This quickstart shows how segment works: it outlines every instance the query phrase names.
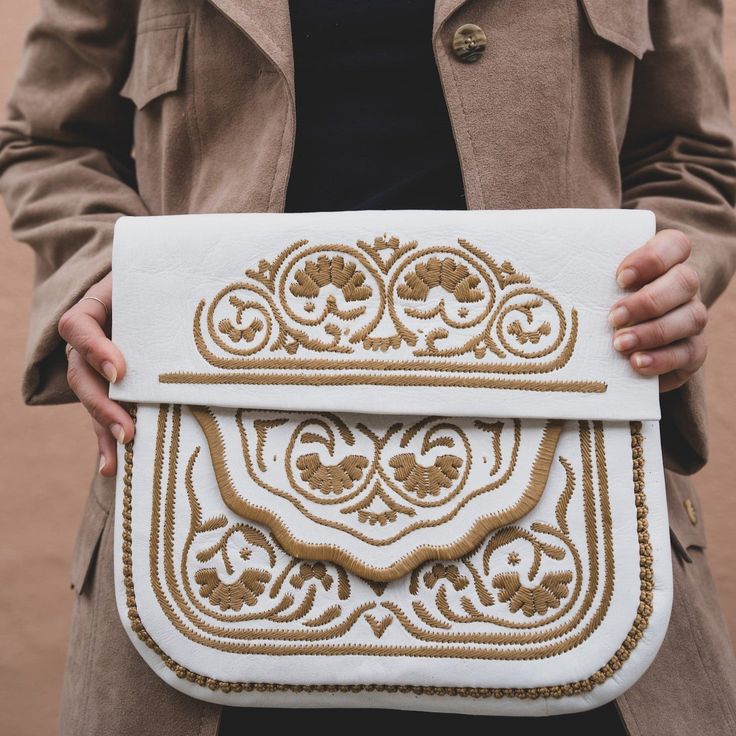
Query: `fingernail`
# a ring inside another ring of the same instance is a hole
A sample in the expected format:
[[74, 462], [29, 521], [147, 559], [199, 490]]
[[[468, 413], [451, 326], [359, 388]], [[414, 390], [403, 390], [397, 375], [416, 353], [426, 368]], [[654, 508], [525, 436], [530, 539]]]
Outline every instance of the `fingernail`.
[[106, 459], [104, 455], [101, 455], [99, 465], [98, 471], [101, 473], [106, 464]]
[[611, 310], [608, 317], [610, 324], [614, 327], [619, 327], [627, 323], [629, 319], [629, 312], [627, 308], [622, 305]]
[[106, 361], [102, 363], [102, 370], [104, 375], [110, 383], [115, 383], [117, 379], [117, 371], [114, 365], [110, 361]]
[[635, 334], [631, 332], [626, 332], [618, 335], [614, 338], [613, 345], [616, 350], [621, 351], [626, 351], [630, 350], [636, 346], [638, 342], [638, 340]]
[[617, 282], [620, 288], [626, 288], [631, 285], [636, 281], [638, 275], [636, 270], [630, 267], [626, 267], [620, 272], [617, 277]]
[[120, 424], [114, 423], [110, 425], [110, 431], [120, 444], [124, 444], [125, 441], [124, 436], [124, 429]]
[[635, 363], [638, 368], [646, 368], [652, 365], [653, 359], [650, 355], [644, 354], [640, 354], [635, 357]]

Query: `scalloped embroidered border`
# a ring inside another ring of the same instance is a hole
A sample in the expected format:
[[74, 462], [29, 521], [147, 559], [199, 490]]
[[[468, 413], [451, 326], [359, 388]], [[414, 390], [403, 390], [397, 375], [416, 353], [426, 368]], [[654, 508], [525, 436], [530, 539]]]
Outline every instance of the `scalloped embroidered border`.
[[[249, 682], [227, 682], [204, 676], [187, 669], [168, 656], [150, 636], [141, 622], [137, 609], [132, 574], [132, 488], [133, 440], [126, 445], [124, 456], [123, 541], [123, 570], [128, 615], [132, 629], [143, 643], [154, 651], [168, 668], [181, 678], [214, 691], [231, 692], [382, 692], [442, 696], [513, 698], [563, 697], [590, 691], [613, 675], [636, 647], [648, 624], [652, 611], [653, 570], [651, 545], [649, 541], [644, 473], [643, 440], [640, 422], [631, 422], [633, 476], [635, 504], [637, 508], [641, 587], [637, 615], [627, 636], [612, 658], [589, 678], [557, 686], [526, 688], [489, 688], [368, 684], [346, 685], [327, 684], [321, 685], [301, 685]], [[129, 409], [135, 423], [137, 407], [133, 405]]]
[[[430, 559], [452, 560], [465, 554], [478, 545], [491, 530], [517, 520], [536, 505], [544, 489], [564, 420], [550, 420], [544, 430], [530, 473], [528, 485], [516, 503], [495, 513], [480, 517], [466, 533], [452, 544], [431, 546], [426, 544], [416, 547], [394, 564], [381, 568], [366, 564], [343, 548], [325, 544], [311, 544], [299, 539], [284, 523], [281, 518], [266, 507], [253, 504], [236, 492], [228, 471], [222, 437], [216, 418], [204, 407], [192, 407], [191, 410], [206, 436], [220, 492], [227, 506], [238, 515], [269, 527], [278, 542], [286, 552], [297, 558], [313, 559], [317, 557], [341, 565], [354, 574], [379, 582], [389, 582], [409, 573], [419, 564]], [[289, 499], [303, 514], [313, 522], [348, 532], [358, 536], [352, 528], [316, 517], [297, 500]], [[457, 508], [427, 525], [440, 526], [457, 513]]]

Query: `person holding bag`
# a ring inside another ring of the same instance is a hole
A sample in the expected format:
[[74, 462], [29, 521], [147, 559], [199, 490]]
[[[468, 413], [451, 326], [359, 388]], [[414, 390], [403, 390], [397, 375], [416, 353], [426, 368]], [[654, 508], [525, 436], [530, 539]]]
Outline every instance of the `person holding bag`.
[[[610, 308], [611, 340], [641, 374], [658, 376], [676, 595], [670, 627], [661, 650], [645, 675], [612, 706], [561, 718], [632, 734], [731, 733], [736, 727], [736, 667], [706, 558], [697, 494], [688, 478], [707, 460], [702, 370], [707, 309], [726, 287], [736, 266], [736, 151], [721, 54], [721, 3], [573, 0], [544, 3], [447, 0], [357, 3], [291, 1], [240, 3], [224, 0], [143, 0], [123, 3], [47, 0], [41, 17], [28, 36], [22, 69], [0, 132], [0, 188], [11, 213], [14, 236], [34, 248], [38, 265], [23, 394], [28, 405], [81, 401], [92, 416], [100, 452], [100, 474], [93, 480], [75, 555], [72, 580], [77, 592], [62, 706], [62, 733], [231, 733], [256, 716], [275, 717], [274, 712], [226, 709], [181, 695], [158, 680], [133, 650], [117, 620], [112, 582], [112, 529], [116, 444], [130, 442], [135, 428], [128, 412], [107, 397], [107, 386], [125, 375], [125, 358], [110, 340], [112, 229], [120, 215], [380, 209], [518, 209], [557, 207], [617, 207], [650, 209], [656, 214], [658, 234], [622, 261], [615, 276], [628, 295]], [[415, 723], [425, 714], [375, 711], [359, 717]], [[279, 710], [279, 718], [306, 716]]]

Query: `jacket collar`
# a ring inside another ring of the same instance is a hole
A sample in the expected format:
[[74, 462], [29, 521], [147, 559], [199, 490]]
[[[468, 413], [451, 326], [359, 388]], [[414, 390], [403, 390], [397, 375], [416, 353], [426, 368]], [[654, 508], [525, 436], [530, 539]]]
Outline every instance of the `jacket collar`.
[[[289, 10], [288, 0], [215, 0], [208, 0], [247, 35], [251, 40], [271, 61], [283, 75], [293, 95], [294, 91], [294, 68]], [[433, 44], [443, 24], [466, 0], [435, 0], [433, 31]]]

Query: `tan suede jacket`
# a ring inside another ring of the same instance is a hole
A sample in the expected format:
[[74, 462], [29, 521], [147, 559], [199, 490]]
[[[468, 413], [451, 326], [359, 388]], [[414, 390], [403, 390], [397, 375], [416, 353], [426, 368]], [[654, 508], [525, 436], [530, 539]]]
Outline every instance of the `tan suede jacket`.
[[[36, 251], [37, 269], [22, 395], [28, 405], [76, 401], [66, 382], [64, 347], [56, 327], [60, 315], [110, 269], [113, 223], [121, 215], [283, 210], [294, 144], [296, 98], [287, 0], [44, 0], [42, 17], [29, 33], [19, 77], [0, 130], [0, 188], [11, 214], [13, 234]], [[691, 238], [704, 301], [710, 305], [726, 287], [736, 267], [736, 150], [721, 53], [722, 5], [715, 0], [436, 0], [432, 43], [459, 153], [468, 208], [624, 207], [654, 210], [658, 228], [679, 228]], [[707, 439], [701, 371], [678, 390], [660, 396], [675, 575], [675, 600], [669, 632], [652, 668], [617, 703], [630, 734], [736, 734], [736, 668], [705, 555], [706, 540], [701, 523], [691, 523], [683, 502], [699, 510], [698, 496], [687, 478], [707, 461]], [[215, 734], [220, 707], [185, 698], [160, 682], [134, 652], [117, 620], [112, 588], [111, 513], [115, 483], [95, 477], [79, 535], [72, 573], [77, 596], [62, 710], [62, 733]], [[476, 63], [464, 63], [452, 52], [453, 33], [464, 23], [478, 24], [489, 38], [486, 51]]]

